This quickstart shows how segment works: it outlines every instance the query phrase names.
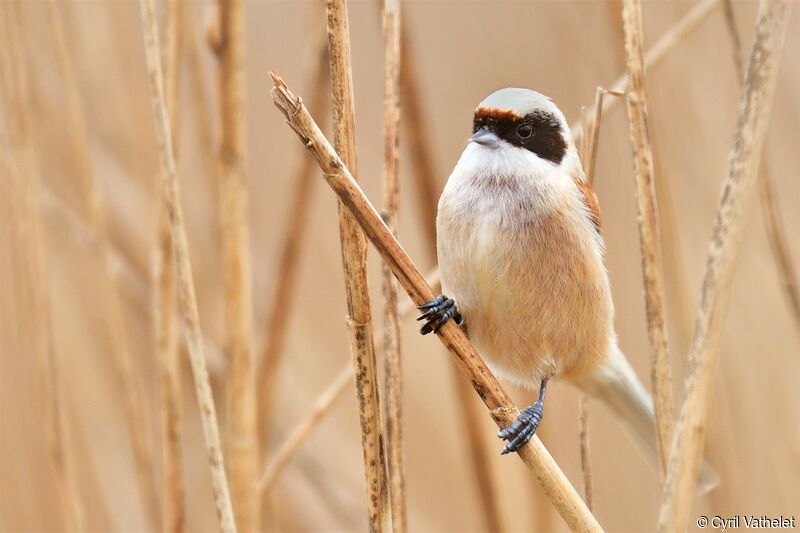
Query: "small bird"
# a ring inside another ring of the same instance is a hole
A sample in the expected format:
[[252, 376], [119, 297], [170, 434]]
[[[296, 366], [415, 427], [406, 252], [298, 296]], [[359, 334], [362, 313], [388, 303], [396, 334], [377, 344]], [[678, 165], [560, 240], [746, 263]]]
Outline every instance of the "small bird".
[[[437, 221], [437, 250], [443, 293], [421, 307], [422, 335], [435, 331], [449, 319], [455, 319], [498, 377], [539, 390], [537, 402], [522, 411], [518, 420], [497, 434], [506, 441], [502, 454], [516, 451], [532, 438], [542, 418], [548, 381], [560, 376], [606, 404], [654, 459], [657, 455], [654, 411], [651, 398], [618, 346], [609, 278], [604, 263], [604, 249], [597, 198], [586, 180], [565, 116], [547, 96], [524, 88], [503, 88], [489, 95], [475, 110], [471, 136], [439, 199]], [[704, 463], [698, 488], [705, 490], [716, 484], [716, 474]]]

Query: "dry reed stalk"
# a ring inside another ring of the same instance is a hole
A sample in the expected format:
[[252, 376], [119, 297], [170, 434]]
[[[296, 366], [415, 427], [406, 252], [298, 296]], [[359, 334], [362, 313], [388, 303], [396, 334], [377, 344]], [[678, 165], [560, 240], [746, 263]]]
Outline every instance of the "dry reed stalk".
[[45, 246], [39, 195], [39, 171], [34, 152], [32, 123], [28, 112], [29, 108], [26, 64], [22, 56], [23, 43], [20, 33], [20, 3], [4, 2], [0, 7], [0, 84], [8, 130], [8, 154], [8, 181], [12, 199], [11, 220], [15, 249], [24, 256], [20, 266], [31, 313], [30, 322], [35, 336], [34, 343], [37, 371], [40, 377], [45, 437], [56, 480], [56, 487], [67, 530], [80, 530], [85, 527], [84, 516], [85, 506], [75, 472], [75, 459], [70, 436], [72, 430], [69, 417], [65, 411], [65, 395], [52, 328], [47, 251]]
[[[436, 175], [430, 141], [427, 134], [427, 126], [431, 123], [424, 111], [411, 44], [406, 34], [401, 36], [401, 55], [403, 59], [403, 67], [400, 71], [400, 83], [403, 96], [403, 109], [408, 115], [403, 122], [406, 126], [406, 134], [412, 155], [411, 161], [418, 206], [422, 212], [424, 234], [430, 255], [435, 262], [437, 254], [435, 220], [437, 216], [439, 191], [436, 186]], [[492, 452], [484, 437], [482, 426], [482, 412], [471, 396], [472, 392], [455, 364], [450, 366], [465, 435], [465, 441], [473, 470], [481, 507], [481, 514], [489, 531], [501, 532], [506, 530], [500, 510], [499, 498], [489, 462], [489, 457]]]
[[[586, 167], [587, 149], [587, 143], [592, 133], [588, 135], [581, 135], [580, 142], [577, 147], [580, 159], [583, 161], [583, 166]], [[588, 111], [586, 106], [581, 106], [580, 113], [580, 121], [583, 131], [591, 132], [591, 125], [588, 119]]]
[[[273, 102], [285, 115], [288, 123], [315, 157], [323, 171], [325, 180], [338, 196], [343, 206], [351, 212], [377, 250], [392, 269], [393, 273], [415, 304], [419, 305], [430, 300], [435, 296], [432, 289], [381, 219], [360, 188], [345, 164], [324, 136], [298, 97], [291, 93], [281, 79], [271, 73], [275, 86], [272, 91]], [[450, 320], [442, 326], [437, 333], [488, 408], [499, 427], [506, 427], [519, 416], [519, 411], [458, 326]], [[518, 453], [526, 465], [534, 472], [550, 499], [573, 531], [602, 531], [601, 527], [538, 438], [534, 436]]]
[[[384, 310], [384, 325], [383, 334], [385, 414], [386, 447], [392, 527], [394, 533], [404, 533], [407, 529], [407, 517], [405, 497], [405, 476], [403, 456], [402, 398], [403, 388], [400, 337], [400, 323], [398, 307], [398, 288], [397, 283], [387, 265], [382, 263]], [[394, 235], [398, 234], [399, 167], [399, 122], [400, 118], [399, 75], [401, 68], [400, 43], [400, 0], [384, 0], [383, 10], [385, 91], [384, 96], [384, 154], [383, 205], [382, 218]]]
[[[679, 354], [688, 354], [692, 325], [692, 318], [694, 311], [688, 287], [684, 256], [677, 224], [677, 217], [670, 184], [670, 177], [663, 171], [656, 151], [654, 160], [656, 172], [656, 189], [659, 200], [659, 219], [661, 224], [664, 255], [663, 254], [666, 287], [673, 287], [667, 294], [673, 298], [672, 304], [675, 308], [677, 323], [677, 334], [672, 348]], [[705, 458], [713, 464], [717, 463], [716, 459], [720, 456], [719, 442], [710, 438], [705, 447]], [[707, 496], [709, 504], [714, 508], [720, 495], [719, 491], [712, 491]], [[658, 144], [654, 135], [654, 144]], [[681, 362], [686, 361], [682, 357]]]
[[[608, 91], [599, 86], [595, 93], [592, 120], [587, 119], [586, 107], [582, 108], [581, 125], [588, 134], [581, 137], [582, 145], [581, 154], [585, 171], [585, 179], [588, 184], [593, 184], [602, 113], [603, 100], [606, 93], [616, 96], [622, 96], [622, 94], [614, 91]], [[588, 398], [587, 394], [581, 394], [579, 398], [578, 421], [580, 449], [581, 468], [584, 487], [584, 499], [590, 511], [593, 510], [594, 497], [593, 482], [593, 476], [591, 468], [590, 442], [588, 426]]]
[[[181, 443], [181, 394], [180, 369], [176, 325], [177, 318], [174, 261], [167, 207], [162, 199], [160, 204], [157, 234], [154, 249], [153, 296], [153, 321], [160, 380], [161, 431], [162, 453], [162, 530], [166, 532], [179, 532], [185, 529], [185, 511]], [[177, 162], [177, 148], [179, 143], [180, 93], [184, 24], [183, 0], [168, 0], [166, 16], [166, 43], [165, 57], [167, 109], [172, 127], [172, 144]]]
[[[160, 388], [163, 496], [162, 501], [162, 530], [172, 532], [183, 531], [185, 524], [185, 514], [182, 459], [181, 448], [181, 404], [180, 369], [175, 320], [175, 286], [172, 247], [168, 226], [159, 221], [158, 239], [155, 247], [154, 268], [153, 275], [155, 288], [153, 306], [153, 320], [160, 379]], [[159, 215], [163, 219], [167, 215]], [[162, 212], [167, 210], [162, 206]]]
[[[354, 371], [353, 366], [349, 361], [317, 398], [311, 412], [288, 432], [288, 436], [273, 455], [266, 463], [257, 484], [257, 490], [264, 495], [268, 494], [278, 476], [289, 463], [305, 440], [331, 410], [341, 397], [345, 389], [353, 383]], [[399, 319], [404, 318], [416, 309], [409, 301], [405, 301], [399, 308]], [[435, 287], [440, 283], [438, 267], [426, 276], [427, 283]], [[383, 349], [383, 336], [379, 335], [376, 344], [376, 351]], [[348, 379], [343, 379], [345, 374]]]
[[[795, 319], [795, 324], [800, 328], [800, 291], [798, 287], [797, 278], [788, 245], [785, 228], [781, 222], [782, 218], [771, 178], [766, 170], [766, 163], [762, 162], [759, 172], [759, 197], [770, 247], [784, 292], [791, 311]], [[723, 0], [726, 25], [731, 39], [733, 60], [739, 81], [744, 82], [744, 64], [741, 51], [742, 47], [731, 0]]]
[[[584, 500], [590, 511], [593, 510], [593, 493], [591, 481], [591, 472], [588, 427], [588, 414], [587, 405], [588, 399], [586, 394], [579, 395], [579, 403], [578, 420], [581, 467], [584, 484]], [[582, 161], [584, 169], [588, 169], [589, 149], [590, 144], [589, 140], [592, 136], [593, 127], [588, 118], [587, 108], [582, 105], [580, 113], [580, 123], [583, 131], [588, 132], [588, 135], [582, 135], [580, 139], [580, 143], [578, 147], [579, 155]], [[591, 184], [592, 180], [586, 171], [586, 181]], [[598, 94], [602, 94], [598, 87]]]
[[[257, 371], [259, 419], [259, 425], [262, 432], [269, 432], [274, 411], [273, 404], [275, 399], [279, 372], [285, 349], [289, 320], [295, 299], [295, 290], [300, 270], [298, 266], [302, 244], [306, 231], [311, 204], [311, 195], [315, 169], [313, 162], [306, 157], [301, 157], [293, 181], [295, 186], [292, 196], [283, 239], [278, 256], [274, 287], [267, 313], [263, 345]], [[311, 80], [312, 92], [309, 105], [320, 114], [326, 113], [328, 106], [327, 90], [328, 86], [328, 76], [327, 40], [323, 40], [320, 45]]]
[[254, 360], [252, 345], [252, 317], [251, 282], [247, 217], [247, 194], [244, 162], [246, 141], [244, 107], [244, 8], [242, 0], [220, 0], [217, 8], [219, 37], [215, 51], [219, 61], [219, 87], [221, 136], [218, 157], [219, 201], [218, 205], [225, 284], [225, 339], [224, 348], [229, 365], [226, 387], [226, 418], [225, 445], [230, 484], [238, 528], [244, 531], [258, 531], [260, 527], [260, 506], [254, 487], [258, 464], [258, 440]]
[[604, 101], [604, 97], [608, 95], [616, 97], [624, 96], [626, 93], [615, 90], [608, 90], [601, 87], [597, 87], [593, 107], [593, 115], [588, 127], [584, 130], [588, 132], [588, 140], [586, 144], [586, 148], [587, 156], [584, 162], [585, 177], [587, 182], [591, 185], [594, 181], [599, 141], [599, 135], [602, 118]]
[[661, 242], [655, 184], [653, 156], [648, 127], [647, 95], [643, 54], [643, 30], [641, 0], [623, 0], [622, 12], [626, 59], [628, 76], [627, 105], [637, 190], [637, 201], [648, 334], [651, 351], [651, 371], [661, 483], [665, 481], [667, 456], [674, 423], [674, 405], [668, 345], [666, 318], [664, 306], [664, 287]]
[[146, 516], [152, 527], [159, 523], [159, 504], [152, 450], [146, 430], [144, 402], [140, 383], [137, 379], [119, 279], [111, 258], [110, 240], [105, 202], [92, 169], [88, 141], [85, 107], [80, 93], [74, 65], [67, 43], [65, 32], [57, 4], [52, 0], [47, 2], [48, 19], [55, 46], [55, 53], [62, 80], [71, 133], [67, 136], [73, 141], [73, 150], [78, 168], [80, 190], [88, 208], [90, 222], [95, 227], [98, 237], [96, 252], [108, 275], [108, 288], [102, 293], [106, 312], [102, 313], [109, 335], [114, 345], [116, 355], [113, 359], [121, 386], [127, 427], [131, 439], [135, 462], [134, 468], [138, 491]]
[[[386, 459], [383, 443], [383, 431], [376, 362], [366, 270], [366, 240], [353, 215], [339, 201], [339, 221], [347, 303], [347, 329], [355, 371], [368, 502], [369, 523], [371, 531], [389, 531], [391, 524]], [[345, 0], [327, 0], [326, 6], [335, 147], [348, 168], [357, 169], [353, 91], [347, 7]]]
[[593, 183], [599, 137], [600, 125], [602, 117], [602, 107], [605, 91], [602, 87], [597, 87], [593, 107], [593, 112], [591, 120], [583, 131], [587, 131], [588, 135], [583, 135], [582, 138], [586, 138], [586, 156], [583, 164], [585, 177], [589, 185]]
[[313, 406], [310, 414], [292, 429], [287, 437], [268, 461], [262, 471], [257, 483], [257, 491], [262, 494], [268, 494], [278, 476], [289, 463], [299, 449], [301, 445], [324, 416], [338, 400], [349, 385], [353, 383], [353, 365], [349, 363], [337, 374], [334, 379], [318, 397]]
[[594, 499], [593, 476], [591, 466], [591, 461], [590, 442], [588, 424], [589, 411], [588, 404], [588, 396], [585, 394], [581, 394], [579, 400], [579, 413], [578, 417], [579, 421], [579, 429], [580, 451], [581, 468], [584, 485], [584, 493], [586, 504], [591, 512], [594, 508]]
[[791, 0], [762, 0], [759, 5], [753, 44], [742, 93], [735, 132], [712, 234], [689, 357], [690, 371], [686, 381], [686, 392], [670, 450], [667, 479], [663, 492], [658, 524], [658, 532], [682, 531], [687, 527], [693, 493], [697, 480], [704, 441], [708, 413], [712, 400], [719, 355], [719, 343], [729, 295], [733, 270], [745, 223], [744, 212], [756, 180], [770, 113], [778, 69], [791, 11]]
[[[659, 39], [647, 52], [644, 57], [644, 68], [652, 68], [659, 64], [678, 43], [695, 29], [706, 19], [722, 0], [699, 0], [685, 16], [662, 35]], [[627, 74], [623, 74], [609, 87], [608, 92], [625, 93], [628, 87], [628, 81]], [[571, 129], [575, 143], [579, 143], [584, 132], [579, 120], [575, 124], [571, 125]], [[602, 113], [605, 113], [614, 106], [618, 99], [606, 99], [602, 107]]]
[[169, 216], [173, 249], [176, 264], [180, 306], [187, 328], [186, 340], [194, 377], [196, 392], [210, 467], [214, 497], [221, 530], [225, 533], [237, 531], [224, 466], [215, 406], [203, 352], [203, 338], [200, 331], [200, 324], [182, 209], [168, 115], [166, 105], [154, 0], [141, 0], [141, 7], [143, 23], [143, 33], [154, 119], [162, 176], [162, 192]]

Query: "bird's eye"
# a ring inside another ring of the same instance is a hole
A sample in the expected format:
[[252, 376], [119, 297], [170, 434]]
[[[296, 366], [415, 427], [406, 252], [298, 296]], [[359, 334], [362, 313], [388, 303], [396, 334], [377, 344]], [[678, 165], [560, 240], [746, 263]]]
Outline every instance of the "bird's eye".
[[517, 132], [519, 136], [525, 138], [529, 137], [532, 133], [532, 127], [530, 124], [525, 123], [521, 125], [517, 128]]

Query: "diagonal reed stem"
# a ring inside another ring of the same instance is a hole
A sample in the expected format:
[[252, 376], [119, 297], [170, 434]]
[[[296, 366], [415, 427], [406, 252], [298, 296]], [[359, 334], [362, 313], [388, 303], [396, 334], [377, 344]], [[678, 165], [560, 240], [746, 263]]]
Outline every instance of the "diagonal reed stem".
[[[300, 100], [288, 90], [281, 79], [271, 73], [275, 86], [272, 91], [274, 103], [285, 115], [288, 123], [317, 159], [327, 183], [337, 194], [344, 207], [350, 211], [415, 304], [419, 305], [435, 297], [431, 288], [365, 196], [344, 163], [324, 136]], [[534, 436], [518, 453], [527, 466], [533, 471], [554, 505], [573, 531], [602, 531], [601, 527], [538, 438]], [[499, 427], [505, 427], [519, 416], [519, 411], [457, 325], [448, 321], [437, 331], [437, 336], [448, 348], [488, 408]]]
[[269, 493], [279, 475], [289, 463], [305, 440], [317, 426], [322, 417], [342, 396], [348, 385], [353, 384], [353, 366], [349, 362], [318, 397], [314, 404], [310, 413], [290, 431], [289, 435], [271, 456], [269, 460], [265, 465], [257, 482], [256, 489], [259, 493], [265, 495]]
[[182, 210], [168, 114], [166, 104], [154, 0], [141, 0], [144, 41], [157, 142], [159, 151], [162, 180], [162, 193], [169, 217], [174, 256], [176, 261], [180, 307], [187, 327], [186, 339], [195, 382], [196, 393], [204, 434], [212, 480], [212, 486], [220, 527], [223, 533], [236, 532], [236, 526], [224, 465], [215, 406], [203, 352], [203, 340], [201, 332], [187, 239]]
[[686, 381], [686, 395], [677, 421], [670, 451], [666, 483], [663, 490], [658, 526], [660, 533], [686, 530], [694, 489], [697, 480], [704, 441], [707, 419], [712, 400], [718, 363], [720, 338], [730, 291], [732, 276], [745, 223], [745, 211], [756, 180], [771, 109], [779, 64], [787, 31], [792, 2], [788, 0], [761, 0], [759, 6], [754, 38], [741, 97], [736, 128], [712, 234], [689, 357], [690, 371]]
[[[759, 172], [759, 197], [770, 247], [781, 284], [788, 304], [800, 333], [800, 290], [798, 286], [796, 273], [789, 249], [788, 242], [772, 180], [766, 169], [766, 162], [762, 162]], [[741, 38], [736, 24], [732, 0], [723, 0], [724, 11], [726, 24], [731, 41], [733, 61], [739, 81], [743, 83], [745, 78], [744, 65], [741, 49]]]

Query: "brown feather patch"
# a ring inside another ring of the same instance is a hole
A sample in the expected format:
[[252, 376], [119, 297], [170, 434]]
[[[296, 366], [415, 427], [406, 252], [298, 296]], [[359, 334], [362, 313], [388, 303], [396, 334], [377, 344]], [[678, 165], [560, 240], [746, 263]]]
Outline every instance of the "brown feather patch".
[[475, 118], [493, 118], [499, 121], [502, 120], [516, 120], [524, 118], [524, 115], [512, 110], [508, 110], [496, 108], [480, 107], [475, 110]]
[[590, 218], [599, 234], [601, 230], [601, 217], [597, 198], [590, 184], [581, 180], [576, 180], [576, 184], [582, 195], [585, 204], [589, 211]]

